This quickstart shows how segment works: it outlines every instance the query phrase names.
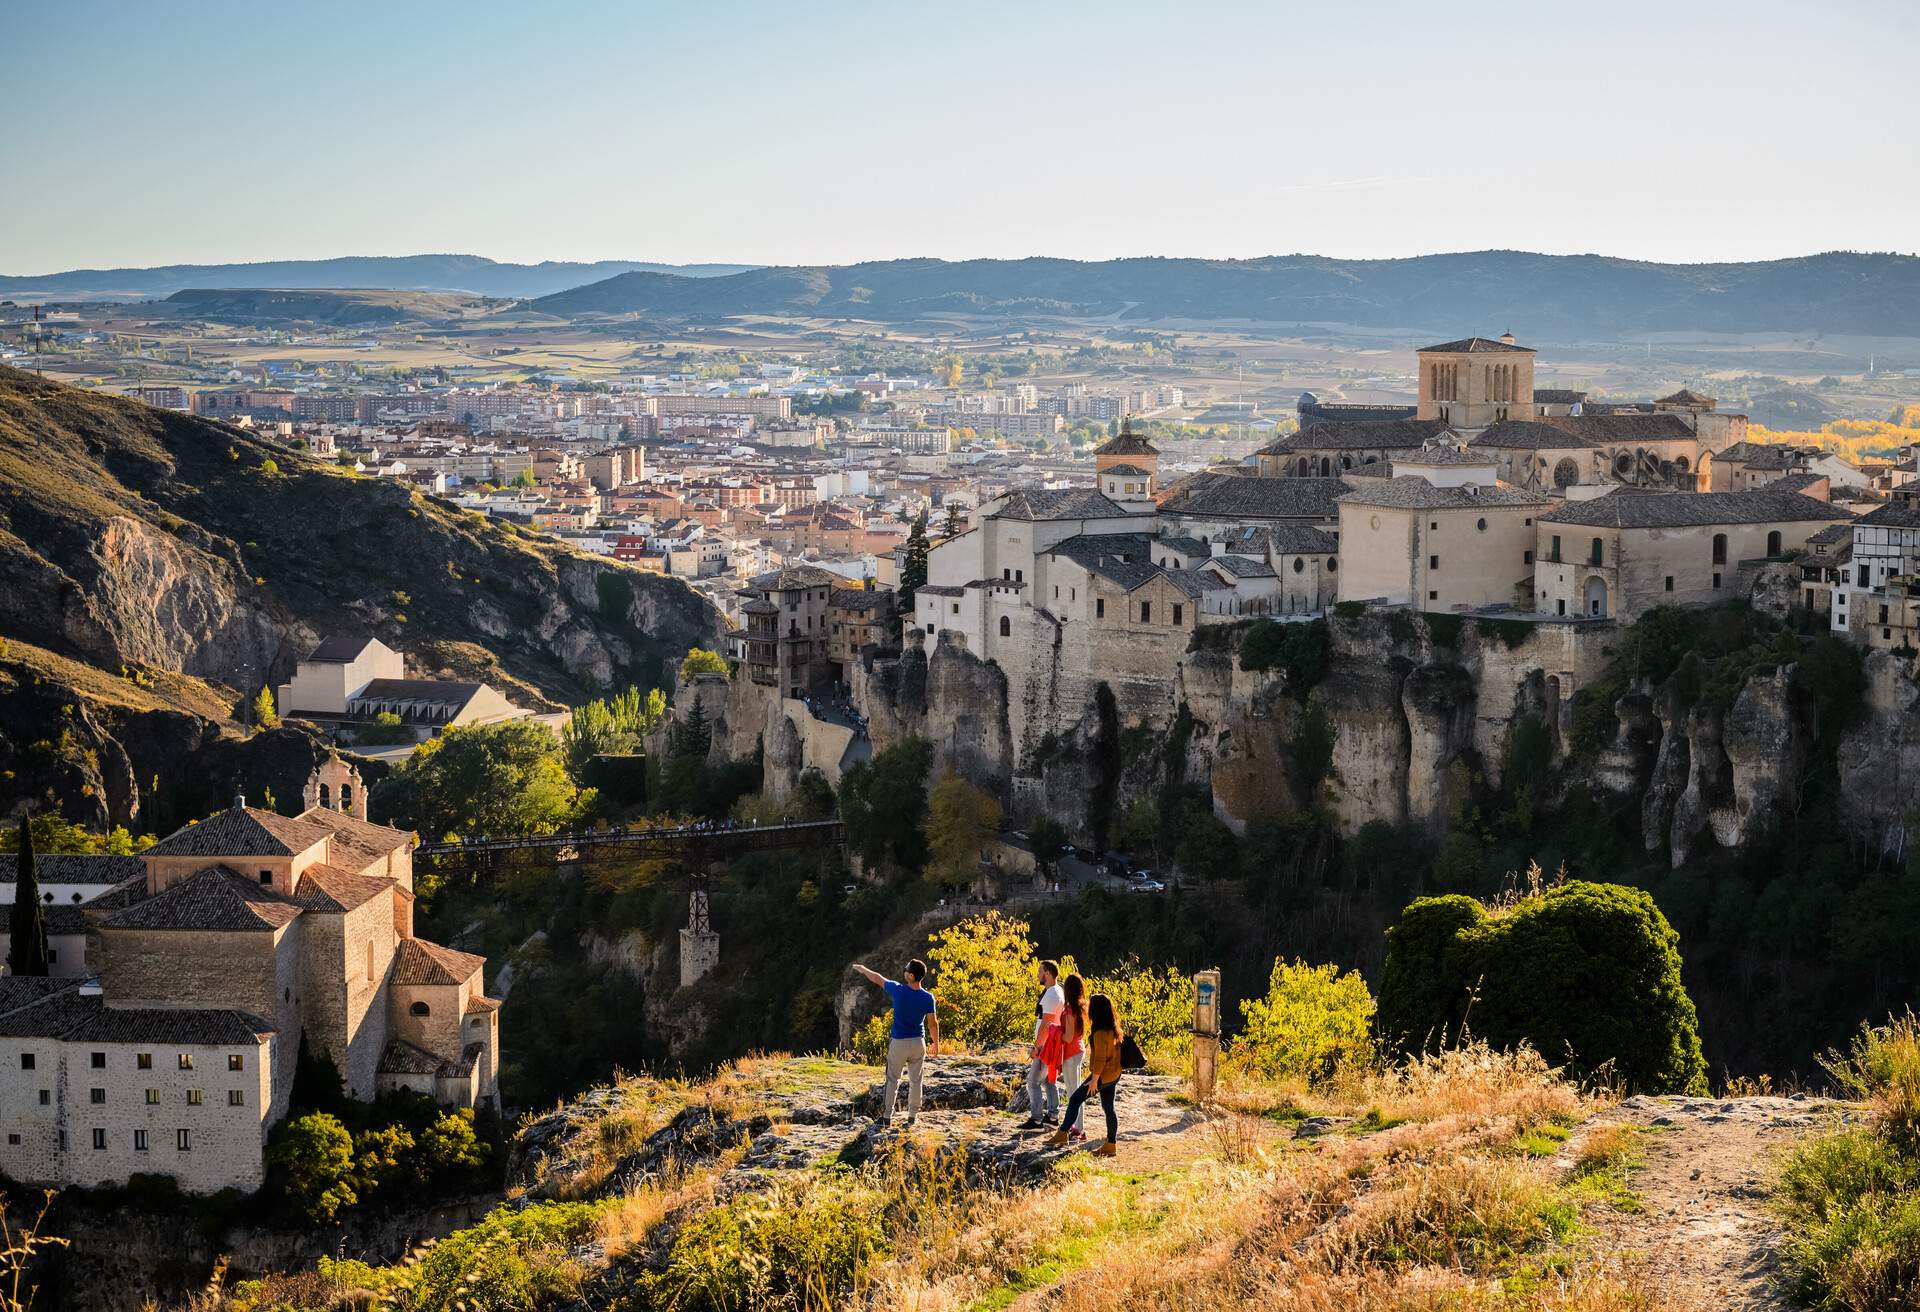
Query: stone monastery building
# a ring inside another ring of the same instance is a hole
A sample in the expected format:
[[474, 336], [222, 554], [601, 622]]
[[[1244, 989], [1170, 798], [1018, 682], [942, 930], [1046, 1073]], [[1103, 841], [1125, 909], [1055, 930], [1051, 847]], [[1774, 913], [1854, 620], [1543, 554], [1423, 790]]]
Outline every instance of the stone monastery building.
[[[358, 773], [335, 757], [315, 771], [298, 817], [247, 806], [244, 802], [178, 831], [135, 857], [44, 857], [50, 937], [60, 954], [47, 978], [0, 976], [0, 1174], [17, 1181], [80, 1186], [119, 1185], [136, 1173], [172, 1176], [187, 1191], [252, 1190], [263, 1182], [266, 1133], [286, 1114], [300, 1042], [335, 1062], [354, 1098], [407, 1088], [454, 1107], [490, 1104], [497, 1092], [499, 1004], [483, 994], [482, 959], [413, 936], [413, 834], [369, 822]], [[15, 887], [10, 863], [0, 893], [10, 903]]]

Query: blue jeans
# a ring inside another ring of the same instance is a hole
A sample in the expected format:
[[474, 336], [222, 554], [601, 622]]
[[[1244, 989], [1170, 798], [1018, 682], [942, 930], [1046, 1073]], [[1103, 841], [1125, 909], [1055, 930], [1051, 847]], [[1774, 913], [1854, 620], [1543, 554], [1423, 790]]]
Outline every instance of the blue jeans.
[[1027, 1089], [1029, 1100], [1029, 1117], [1034, 1120], [1049, 1124], [1054, 1122], [1059, 1112], [1059, 1089], [1057, 1083], [1048, 1080], [1046, 1066], [1041, 1060], [1030, 1061], [1027, 1077]]

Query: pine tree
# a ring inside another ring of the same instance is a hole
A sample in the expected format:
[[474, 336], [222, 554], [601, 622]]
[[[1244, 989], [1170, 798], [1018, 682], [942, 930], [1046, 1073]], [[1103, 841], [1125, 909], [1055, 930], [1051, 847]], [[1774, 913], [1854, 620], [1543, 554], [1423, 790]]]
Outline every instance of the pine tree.
[[965, 530], [965, 523], [961, 513], [961, 507], [958, 501], [948, 502], [944, 536], [951, 538], [958, 535]]
[[905, 545], [905, 560], [901, 577], [901, 605], [904, 610], [911, 611], [917, 589], [928, 582], [930, 544], [926, 534], [927, 518], [923, 511], [914, 524]]
[[21, 819], [17, 863], [15, 901], [11, 911], [8, 962], [11, 973], [17, 976], [44, 976], [48, 974], [47, 946], [43, 905], [37, 878], [37, 870], [28, 818]]
[[677, 755], [703, 760], [709, 750], [711, 738], [711, 727], [708, 722], [702, 699], [696, 695], [693, 703], [679, 729], [674, 747]]

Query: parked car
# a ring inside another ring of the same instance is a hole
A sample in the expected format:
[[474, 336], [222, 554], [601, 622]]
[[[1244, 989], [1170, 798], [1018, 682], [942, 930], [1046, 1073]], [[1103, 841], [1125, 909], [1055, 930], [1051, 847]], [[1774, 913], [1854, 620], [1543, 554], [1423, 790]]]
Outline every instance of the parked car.
[[1150, 878], [1144, 878], [1135, 882], [1134, 887], [1137, 891], [1146, 892], [1159, 892], [1165, 890], [1165, 885], [1158, 881]]

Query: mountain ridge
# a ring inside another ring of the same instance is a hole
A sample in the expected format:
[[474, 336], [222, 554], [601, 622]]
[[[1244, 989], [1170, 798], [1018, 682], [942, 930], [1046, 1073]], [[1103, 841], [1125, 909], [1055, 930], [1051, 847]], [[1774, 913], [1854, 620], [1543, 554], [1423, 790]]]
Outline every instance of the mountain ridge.
[[64, 300], [156, 300], [187, 289], [378, 289], [459, 292], [516, 299], [541, 296], [629, 271], [670, 271], [686, 277], [715, 276], [754, 269], [748, 264], [669, 264], [639, 261], [606, 260], [590, 262], [544, 261], [534, 264], [501, 262], [474, 255], [436, 253], [405, 256], [351, 256], [320, 259], [79, 269], [39, 275], [0, 275], [0, 298], [40, 297]]
[[562, 317], [643, 315], [697, 317], [776, 314], [897, 321], [957, 315], [1107, 317], [1126, 322], [1193, 319], [1348, 325], [1379, 330], [1481, 321], [1531, 336], [1613, 336], [1672, 331], [1782, 331], [1920, 337], [1920, 256], [1839, 251], [1765, 262], [1666, 265], [1597, 255], [1559, 256], [1512, 251], [1481, 251], [1381, 260], [1345, 260], [1302, 254], [1227, 261], [1158, 256], [1094, 262], [1041, 257], [1018, 260], [893, 260], [834, 266], [770, 266], [700, 280], [640, 269], [529, 301], [529, 309]]

